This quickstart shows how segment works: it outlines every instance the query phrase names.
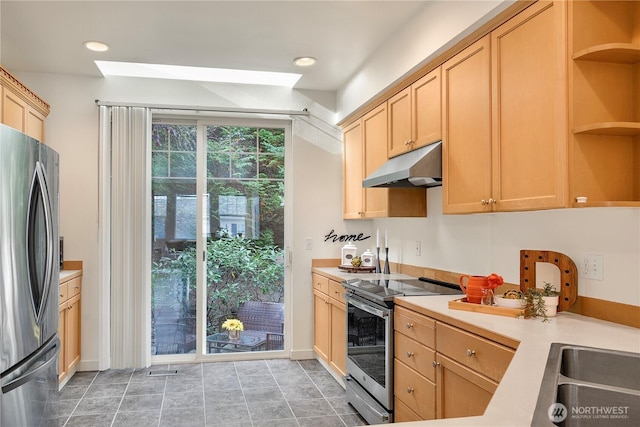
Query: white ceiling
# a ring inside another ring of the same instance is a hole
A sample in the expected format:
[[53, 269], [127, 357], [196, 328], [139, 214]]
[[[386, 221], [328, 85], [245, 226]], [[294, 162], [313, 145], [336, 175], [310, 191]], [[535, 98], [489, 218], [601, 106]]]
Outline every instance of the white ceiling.
[[[310, 1], [213, 1], [54, 1], [0, 0], [0, 63], [11, 72], [34, 72], [102, 76], [93, 61], [97, 59], [104, 60], [269, 71], [303, 73], [295, 88], [334, 91], [341, 87], [381, 45], [423, 8], [428, 1]], [[111, 49], [104, 53], [90, 52], [82, 46], [86, 40], [100, 40], [110, 45]], [[312, 68], [297, 68], [291, 61], [297, 56], [315, 56], [319, 62]]]

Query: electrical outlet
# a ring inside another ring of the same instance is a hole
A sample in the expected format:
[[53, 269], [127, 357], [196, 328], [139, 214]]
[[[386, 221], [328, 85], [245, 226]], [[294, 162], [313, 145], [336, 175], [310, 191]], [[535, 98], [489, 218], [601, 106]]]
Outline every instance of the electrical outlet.
[[312, 250], [313, 246], [313, 242], [312, 238], [308, 237], [306, 237], [305, 240], [305, 250]]
[[586, 279], [603, 280], [603, 255], [583, 255], [582, 260], [581, 267], [582, 277]]
[[415, 256], [421, 256], [421, 241], [415, 241]]

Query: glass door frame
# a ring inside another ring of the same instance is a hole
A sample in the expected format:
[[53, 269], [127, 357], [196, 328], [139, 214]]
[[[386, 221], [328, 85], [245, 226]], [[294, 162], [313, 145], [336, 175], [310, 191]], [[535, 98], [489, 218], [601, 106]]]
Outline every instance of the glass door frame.
[[[293, 181], [292, 170], [292, 126], [290, 118], [218, 117], [186, 117], [179, 115], [155, 114], [153, 123], [184, 124], [195, 124], [197, 137], [196, 162], [197, 225], [196, 253], [200, 255], [196, 267], [196, 353], [192, 353], [151, 356], [152, 364], [195, 362], [222, 360], [250, 360], [270, 358], [288, 358], [291, 347], [291, 311], [290, 307], [291, 295], [291, 238], [293, 226], [292, 208]], [[207, 354], [206, 313], [207, 309], [206, 266], [206, 249], [207, 241], [203, 200], [207, 195], [207, 151], [206, 130], [207, 126], [230, 126], [284, 129], [285, 135], [284, 161], [285, 165], [284, 188], [284, 257], [284, 308], [285, 312], [284, 337], [284, 348], [279, 350], [232, 353]]]

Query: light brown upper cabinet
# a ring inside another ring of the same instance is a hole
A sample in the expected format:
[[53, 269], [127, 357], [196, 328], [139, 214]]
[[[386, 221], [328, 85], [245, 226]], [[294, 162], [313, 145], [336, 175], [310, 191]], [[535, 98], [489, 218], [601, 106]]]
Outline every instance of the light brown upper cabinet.
[[346, 127], [343, 132], [344, 145], [343, 178], [343, 219], [361, 219], [387, 217], [426, 217], [426, 190], [422, 188], [363, 188], [361, 181], [387, 161], [386, 149], [387, 145], [387, 104], [383, 103], [366, 114], [359, 120]]
[[563, 22], [566, 8], [562, 3], [538, 2], [496, 29], [491, 33], [443, 64], [443, 212], [448, 213], [531, 210], [563, 207], [566, 202], [567, 185], [566, 152], [567, 146], [566, 69], [566, 39]]
[[492, 190], [489, 201], [494, 210], [505, 211], [558, 208], [566, 205], [568, 180], [567, 169], [567, 98], [566, 3], [539, 1], [496, 29], [491, 34], [492, 70]]
[[45, 133], [45, 119], [49, 112], [49, 105], [42, 100], [11, 74], [0, 66], [0, 122], [18, 130], [40, 141], [44, 141]]
[[443, 165], [443, 213], [462, 213], [484, 211], [490, 211], [493, 207], [487, 202], [491, 195], [491, 141], [490, 36], [486, 36], [442, 65]]
[[[640, 1], [574, 1], [569, 4], [569, 41], [570, 93], [569, 106], [572, 117], [570, 143], [570, 197], [574, 207], [593, 206], [640, 206]], [[575, 203], [576, 196], [588, 197], [587, 203]]]
[[387, 153], [390, 158], [441, 140], [441, 87], [440, 68], [438, 67], [388, 100], [389, 133]]

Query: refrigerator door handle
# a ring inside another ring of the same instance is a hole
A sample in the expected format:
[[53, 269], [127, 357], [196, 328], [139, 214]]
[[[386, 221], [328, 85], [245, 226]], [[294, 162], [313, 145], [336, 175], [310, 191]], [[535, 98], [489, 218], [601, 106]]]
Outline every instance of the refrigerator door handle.
[[[36, 362], [27, 372], [17, 378], [2, 386], [2, 393], [5, 394], [27, 383], [41, 372], [45, 370], [53, 363], [57, 363], [57, 357], [60, 351], [60, 342], [57, 336], [54, 339], [50, 340], [48, 344], [44, 346], [29, 358], [19, 365], [18, 368], [35, 360]], [[39, 360], [52, 350], [56, 353], [45, 362]]]
[[[31, 195], [28, 209], [29, 213], [29, 220], [27, 223], [27, 237], [28, 251], [27, 256], [29, 260], [29, 279], [31, 283], [32, 291], [33, 307], [36, 315], [36, 319], [40, 320], [48, 294], [50, 290], [54, 267], [53, 228], [53, 217], [50, 204], [51, 200], [47, 185], [46, 174], [43, 164], [37, 161], [31, 191]], [[41, 199], [41, 204], [44, 222], [45, 248], [46, 250], [45, 255], [44, 266], [39, 266], [37, 261], [37, 255], [38, 249], [34, 239], [39, 232], [36, 228], [36, 217], [39, 204], [36, 199]], [[44, 277], [39, 285], [39, 267], [43, 267]], [[34, 286], [36, 289], [34, 293]]]

